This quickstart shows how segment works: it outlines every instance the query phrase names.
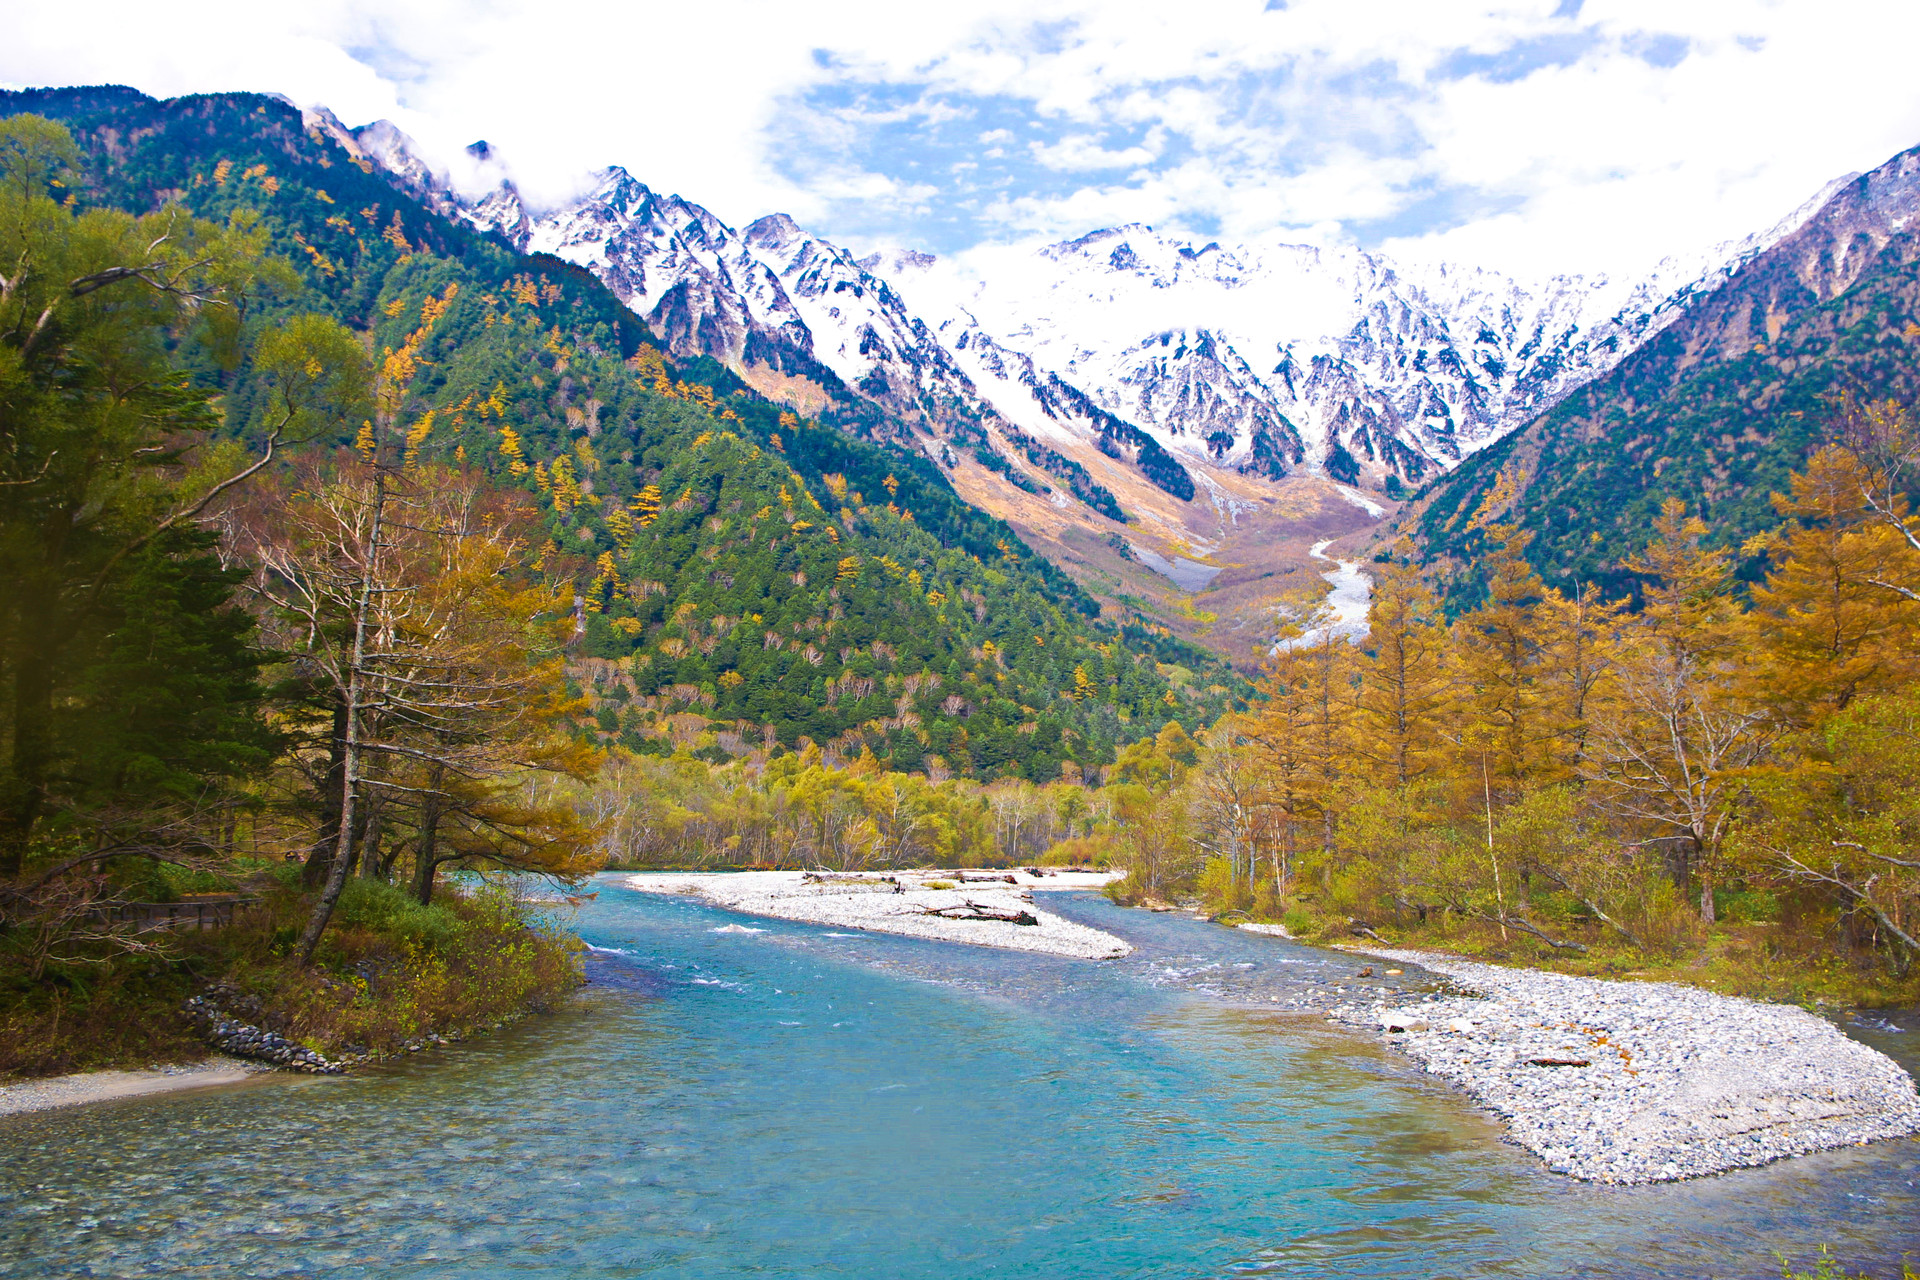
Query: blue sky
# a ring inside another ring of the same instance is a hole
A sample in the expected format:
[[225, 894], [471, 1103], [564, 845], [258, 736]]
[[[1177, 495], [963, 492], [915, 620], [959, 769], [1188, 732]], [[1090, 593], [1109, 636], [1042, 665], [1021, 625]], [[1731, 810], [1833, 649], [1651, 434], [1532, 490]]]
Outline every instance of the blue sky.
[[1887, 2], [1558, 0], [1465, 5], [1439, 0], [1185, 0], [1179, 5], [1058, 0], [930, 6], [713, 0], [695, 6], [570, 0], [314, 0], [297, 7], [199, 0], [164, 7], [80, 0], [12, 15], [0, 79], [13, 84], [124, 82], [158, 94], [247, 87], [329, 105], [350, 123], [389, 116], [450, 163], [477, 136], [493, 141], [530, 192], [559, 202], [596, 166], [619, 162], [648, 184], [687, 195], [736, 225], [775, 209], [854, 247], [896, 244], [949, 253], [1139, 221], [1209, 239], [1351, 239], [1409, 257], [1440, 256], [1519, 271], [1637, 269], [1664, 252], [1697, 248], [1768, 225], [1830, 179], [1920, 142], [1920, 86], [1906, 64], [1920, 41], [1920, 5]]

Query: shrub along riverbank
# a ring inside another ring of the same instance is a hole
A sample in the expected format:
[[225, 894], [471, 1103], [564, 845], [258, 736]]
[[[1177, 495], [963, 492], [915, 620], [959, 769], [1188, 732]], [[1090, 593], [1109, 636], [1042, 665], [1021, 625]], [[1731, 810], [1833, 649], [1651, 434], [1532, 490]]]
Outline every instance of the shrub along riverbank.
[[241, 911], [230, 928], [144, 934], [141, 950], [127, 951], [124, 935], [94, 956], [69, 955], [33, 977], [29, 965], [9, 965], [0, 984], [0, 1079], [194, 1059], [209, 1052], [202, 1029], [182, 1008], [190, 997], [205, 994], [221, 1011], [332, 1058], [393, 1054], [427, 1037], [466, 1035], [560, 1002], [581, 982], [579, 942], [528, 904], [493, 886], [446, 890], [428, 907], [386, 882], [350, 880], [312, 966], [299, 966], [294, 946], [312, 903], [294, 869], [256, 872], [259, 904]]

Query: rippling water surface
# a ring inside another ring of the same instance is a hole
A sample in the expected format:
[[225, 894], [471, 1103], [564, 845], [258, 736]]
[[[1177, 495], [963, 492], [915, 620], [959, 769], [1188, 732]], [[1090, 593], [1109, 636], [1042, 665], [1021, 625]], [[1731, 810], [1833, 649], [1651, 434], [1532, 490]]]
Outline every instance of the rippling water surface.
[[[394, 1068], [338, 1079], [269, 1077], [231, 1088], [0, 1119], [0, 1276], [409, 1277], [1114, 1277], [1777, 1276], [1776, 1248], [1804, 1258], [1823, 1241], [1854, 1262], [1884, 1267], [1920, 1244], [1920, 1143], [1884, 1143], [1689, 1183], [1638, 1189], [1591, 1187], [1548, 1175], [1453, 1093], [1373, 1044], [1285, 1010], [1356, 978], [1353, 959], [1180, 918], [1125, 912], [1085, 894], [1054, 900], [1066, 913], [1129, 937], [1139, 952], [1102, 965], [734, 917], [691, 901], [634, 894], [610, 877], [580, 920], [595, 984], [578, 1008]], [[1912, 1034], [1869, 1036], [1913, 1065]]]

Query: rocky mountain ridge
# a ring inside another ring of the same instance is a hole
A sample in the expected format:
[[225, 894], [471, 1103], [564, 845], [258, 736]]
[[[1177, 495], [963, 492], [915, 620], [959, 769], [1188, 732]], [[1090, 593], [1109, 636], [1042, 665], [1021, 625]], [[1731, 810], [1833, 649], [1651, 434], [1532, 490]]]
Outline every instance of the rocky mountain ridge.
[[1819, 201], [1749, 240], [1665, 263], [1642, 280], [1560, 277], [1532, 287], [1480, 268], [1398, 266], [1361, 248], [1284, 243], [1198, 246], [1133, 223], [1002, 259], [985, 279], [925, 253], [852, 254], [775, 213], [739, 231], [682, 197], [659, 195], [618, 167], [603, 171], [586, 194], [556, 210], [530, 211], [509, 179], [477, 198], [461, 196], [385, 121], [350, 131], [319, 110], [316, 124], [348, 140], [420, 199], [529, 251], [550, 253], [594, 271], [658, 333], [673, 355], [713, 355], [764, 391], [811, 411], [839, 384], [912, 428], [929, 454], [951, 466], [954, 442], [1029, 491], [1060, 487], [1084, 503], [1097, 486], [1081, 479], [1094, 449], [1177, 497], [1194, 492], [1193, 474], [1225, 471], [1266, 481], [1308, 473], [1397, 497], [1527, 423], [1659, 333], [1675, 316], [1812, 213]]
[[[1427, 487], [1403, 518], [1430, 561], [1463, 570], [1473, 562], [1488, 521], [1511, 522], [1532, 536], [1529, 559], [1557, 583], [1600, 582], [1617, 591], [1631, 586], [1624, 560], [1645, 543], [1662, 499], [1678, 496], [1710, 522], [1716, 538], [1732, 547], [1777, 522], [1769, 495], [1787, 490], [1789, 474], [1832, 430], [1844, 396], [1912, 398], [1920, 394], [1920, 148], [1913, 148], [1871, 171], [1833, 184], [1808, 218], [1752, 256], [1723, 286], [1698, 298], [1650, 341], [1544, 413]], [[1470, 572], [1456, 590], [1471, 595]]]
[[[676, 358], [712, 357], [766, 397], [859, 436], [886, 438], [933, 461], [967, 503], [1008, 525], [1111, 609], [1249, 664], [1271, 651], [1280, 614], [1326, 591], [1310, 549], [1372, 540], [1392, 517], [1434, 558], [1459, 560], [1473, 534], [1455, 499], [1498, 482], [1537, 492], [1512, 504], [1517, 519], [1579, 529], [1582, 548], [1541, 535], [1545, 570], [1589, 574], [1613, 543], [1595, 522], [1621, 522], [1701, 466], [1722, 495], [1765, 488], [1716, 478], [1729, 450], [1702, 442], [1700, 466], [1662, 455], [1645, 474], [1618, 474], [1606, 442], [1613, 418], [1648, 408], [1640, 373], [1716, 331], [1738, 346], [1742, 301], [1778, 247], [1831, 220], [1861, 179], [1841, 178], [1777, 224], [1741, 241], [1665, 261], [1639, 279], [1565, 276], [1530, 284], [1481, 268], [1396, 263], [1351, 245], [1194, 243], [1133, 223], [1042, 247], [979, 250], [958, 261], [904, 249], [857, 256], [776, 213], [736, 230], [696, 203], [655, 192], [621, 169], [603, 170], [587, 192], [555, 209], [530, 208], [490, 149], [477, 143], [461, 186], [432, 171], [389, 125], [346, 132], [395, 185], [455, 218], [599, 275]], [[1541, 424], [1573, 412], [1582, 403], [1582, 444], [1537, 445]], [[1835, 285], [1855, 276], [1855, 248], [1818, 236]], [[1796, 427], [1777, 433], [1789, 454]]]

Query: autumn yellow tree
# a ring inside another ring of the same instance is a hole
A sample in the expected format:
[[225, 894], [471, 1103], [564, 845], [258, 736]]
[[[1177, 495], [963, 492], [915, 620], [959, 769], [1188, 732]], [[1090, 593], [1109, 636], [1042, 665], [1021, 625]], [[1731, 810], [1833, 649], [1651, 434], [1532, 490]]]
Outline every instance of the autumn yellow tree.
[[1760, 762], [1777, 733], [1773, 719], [1752, 695], [1741, 673], [1749, 630], [1728, 590], [1729, 554], [1703, 545], [1708, 526], [1671, 498], [1655, 523], [1655, 541], [1626, 567], [1644, 578], [1643, 608], [1624, 626], [1615, 661], [1614, 698], [1592, 719], [1586, 775], [1615, 816], [1667, 852], [1675, 883], [1698, 885], [1702, 920], [1714, 921], [1713, 880], [1722, 847], [1736, 815], [1742, 771]]
[[[591, 779], [599, 768], [600, 754], [574, 737], [570, 727], [586, 704], [567, 690], [560, 650], [573, 631], [565, 592], [531, 573], [528, 532], [533, 516], [471, 474], [437, 468], [424, 471], [400, 500], [406, 508], [403, 578], [409, 589], [393, 592], [382, 616], [382, 630], [393, 639], [375, 651], [374, 665], [388, 698], [368, 749], [388, 763], [371, 788], [407, 820], [415, 896], [430, 902], [438, 870], [449, 864], [539, 874], [570, 881], [595, 868], [590, 828], [543, 778]], [[362, 867], [383, 879], [401, 853], [398, 840], [384, 856], [373, 847], [361, 854]]]
[[1361, 683], [1355, 710], [1354, 739], [1358, 753], [1366, 758], [1373, 781], [1403, 787], [1431, 774], [1439, 765], [1443, 711], [1450, 693], [1447, 665], [1448, 638], [1436, 597], [1414, 567], [1393, 563], [1375, 573], [1364, 656], [1360, 659]]
[[1495, 797], [1514, 797], [1533, 784], [1555, 780], [1563, 771], [1557, 724], [1543, 682], [1552, 655], [1541, 606], [1553, 594], [1524, 557], [1532, 535], [1507, 524], [1490, 526], [1491, 544], [1483, 560], [1487, 573], [1487, 598], [1479, 607], [1460, 617], [1454, 630], [1462, 713], [1452, 737], [1460, 773], [1478, 775], [1467, 780], [1468, 788], [1484, 791], [1489, 812]]
[[1323, 865], [1332, 852], [1341, 799], [1356, 771], [1352, 732], [1355, 718], [1355, 649], [1345, 638], [1328, 633], [1325, 609], [1300, 612], [1285, 629], [1257, 688], [1262, 696], [1250, 717], [1247, 734], [1262, 759], [1269, 780], [1275, 842], [1272, 856], [1280, 865], [1276, 879], [1291, 880], [1306, 851], [1315, 849]]
[[[1859, 455], [1834, 445], [1814, 454], [1805, 471], [1792, 477], [1790, 495], [1773, 495], [1774, 508], [1786, 523], [1751, 546], [1768, 551], [1772, 563], [1766, 582], [1752, 591], [1761, 661], [1755, 665], [1754, 691], [1784, 720], [1802, 729], [1850, 705], [1858, 696], [1907, 684], [1914, 675], [1913, 631], [1920, 607], [1903, 592], [1919, 585], [1920, 559], [1885, 521], [1873, 519], [1861, 496], [1873, 487]], [[1892, 510], [1904, 511], [1897, 497]]]
[[1605, 600], [1597, 586], [1588, 583], [1570, 595], [1551, 591], [1540, 602], [1538, 619], [1545, 650], [1544, 668], [1538, 677], [1538, 688], [1556, 753], [1554, 775], [1562, 778], [1584, 766], [1587, 757], [1590, 718], [1606, 698], [1613, 661], [1613, 645], [1626, 602]]

